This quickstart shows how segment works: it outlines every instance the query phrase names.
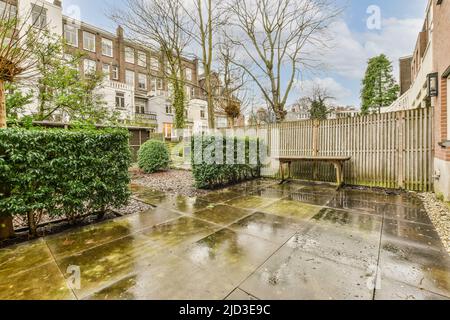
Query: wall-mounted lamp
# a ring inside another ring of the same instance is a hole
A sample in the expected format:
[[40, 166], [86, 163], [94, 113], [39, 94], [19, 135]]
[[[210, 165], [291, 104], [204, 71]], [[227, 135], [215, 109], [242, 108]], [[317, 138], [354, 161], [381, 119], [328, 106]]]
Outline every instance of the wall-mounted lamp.
[[438, 85], [438, 73], [431, 73], [433, 74], [428, 74], [427, 78], [428, 82], [428, 97], [437, 97], [438, 95], [439, 86]]

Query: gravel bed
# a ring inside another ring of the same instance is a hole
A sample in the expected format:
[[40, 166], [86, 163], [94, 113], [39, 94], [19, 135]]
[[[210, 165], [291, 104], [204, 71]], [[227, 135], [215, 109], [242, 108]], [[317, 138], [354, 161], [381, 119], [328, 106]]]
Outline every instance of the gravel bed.
[[168, 170], [168, 171], [151, 174], [145, 174], [136, 170], [133, 173], [133, 183], [165, 192], [191, 197], [201, 196], [209, 193], [211, 191], [199, 190], [194, 187], [194, 180], [192, 176], [192, 172], [183, 170]]
[[418, 196], [423, 202], [426, 209], [437, 231], [440, 236], [445, 247], [448, 253], [450, 254], [450, 207], [438, 199], [434, 193], [422, 193]]

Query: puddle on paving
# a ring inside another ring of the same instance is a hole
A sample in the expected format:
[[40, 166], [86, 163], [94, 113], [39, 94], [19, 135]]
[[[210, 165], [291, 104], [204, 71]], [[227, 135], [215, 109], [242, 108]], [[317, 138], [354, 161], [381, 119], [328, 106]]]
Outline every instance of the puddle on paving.
[[286, 191], [279, 190], [267, 188], [268, 189], [259, 190], [251, 193], [248, 195], [266, 198], [281, 200], [281, 199], [286, 197], [289, 196], [290, 193]]
[[266, 199], [261, 197], [251, 196], [245, 196], [243, 197], [237, 198], [229, 201], [225, 203], [227, 205], [240, 208], [253, 210], [262, 207], [267, 206], [276, 201], [277, 200], [271, 199]]
[[422, 206], [418, 207], [408, 207], [389, 204], [385, 206], [384, 214], [385, 218], [396, 220], [404, 220], [412, 222], [420, 223], [425, 224], [432, 225], [432, 223], [427, 212]]
[[237, 232], [227, 229], [223, 229], [193, 244], [184, 251], [176, 254], [205, 269], [211, 272], [223, 275], [237, 285], [250, 275], [256, 268], [278, 249], [278, 245], [256, 238], [253, 236]]
[[239, 208], [229, 206], [225, 205], [219, 205], [194, 213], [193, 217], [211, 222], [219, 225], [226, 226], [246, 216], [251, 214], [251, 211]]
[[331, 195], [324, 195], [314, 194], [299, 192], [294, 192], [296, 193], [292, 193], [286, 198], [284, 200], [296, 201], [302, 203], [303, 203], [320, 206], [324, 206], [334, 197]]
[[356, 231], [367, 232], [380, 232], [382, 223], [382, 218], [378, 216], [365, 214], [358, 214], [354, 212], [349, 212], [347, 211], [328, 208], [324, 208], [316, 215], [311, 219], [313, 220], [322, 223], [350, 228]]
[[294, 201], [284, 200], [280, 200], [267, 207], [260, 209], [260, 211], [272, 214], [298, 219], [308, 220], [317, 214], [321, 209], [321, 207], [315, 206]]
[[270, 214], [267, 214], [258, 212], [230, 226], [229, 228], [237, 232], [241, 232], [262, 238], [275, 243], [283, 244], [288, 240], [302, 227], [302, 223], [300, 221]]
[[419, 245], [428, 246], [436, 248], [443, 248], [441, 240], [435, 229], [432, 225], [426, 225], [397, 220], [385, 219], [383, 229], [383, 237], [388, 239], [392, 239], [410, 243], [412, 245], [416, 244]]
[[46, 238], [46, 241], [52, 252], [57, 257], [66, 256], [89, 249], [114, 240], [128, 236], [139, 231], [167, 221], [173, 219], [180, 217], [180, 215], [165, 209], [157, 208], [149, 211], [100, 224], [86, 227], [62, 234], [53, 236]]

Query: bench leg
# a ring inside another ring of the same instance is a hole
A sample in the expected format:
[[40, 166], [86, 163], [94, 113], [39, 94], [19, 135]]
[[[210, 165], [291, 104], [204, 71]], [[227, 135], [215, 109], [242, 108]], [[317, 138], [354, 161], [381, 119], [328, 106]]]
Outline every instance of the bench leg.
[[337, 183], [337, 190], [339, 190], [342, 186], [344, 182], [343, 175], [343, 164], [339, 162], [335, 162], [334, 165], [336, 169]]
[[279, 184], [283, 184], [285, 182], [284, 171], [283, 162], [280, 162], [280, 167], [281, 179], [281, 183]]

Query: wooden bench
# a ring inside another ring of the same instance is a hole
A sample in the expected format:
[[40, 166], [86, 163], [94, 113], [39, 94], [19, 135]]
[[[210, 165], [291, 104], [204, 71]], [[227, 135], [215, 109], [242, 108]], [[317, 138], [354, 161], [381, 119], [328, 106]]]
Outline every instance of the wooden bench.
[[283, 167], [286, 163], [288, 166], [288, 180], [291, 176], [291, 167], [293, 162], [300, 162], [304, 161], [317, 162], [322, 162], [331, 163], [335, 166], [337, 179], [337, 183], [338, 189], [341, 188], [344, 182], [344, 165], [346, 162], [351, 160], [351, 157], [336, 157], [302, 156], [294, 156], [290, 157], [280, 157], [276, 159], [280, 161], [280, 170], [283, 184], [286, 180], [285, 178], [284, 167]]

